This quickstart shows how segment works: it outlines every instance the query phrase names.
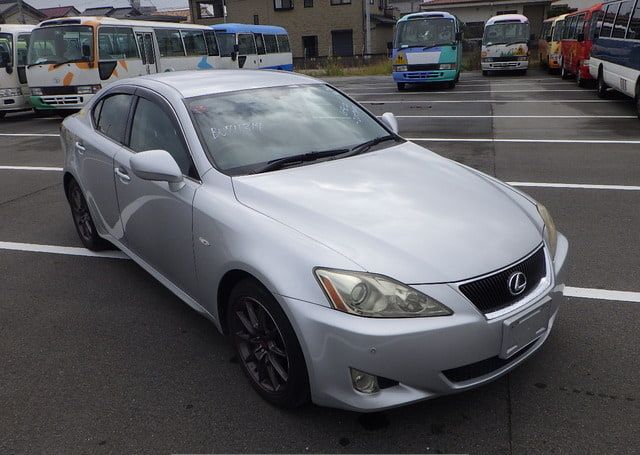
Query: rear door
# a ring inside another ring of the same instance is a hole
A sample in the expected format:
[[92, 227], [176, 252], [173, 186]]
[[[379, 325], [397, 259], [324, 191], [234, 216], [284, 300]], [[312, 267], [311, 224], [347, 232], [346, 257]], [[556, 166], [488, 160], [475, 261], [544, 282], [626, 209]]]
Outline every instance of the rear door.
[[257, 49], [253, 33], [239, 33], [238, 36], [238, 66], [242, 69], [254, 69], [259, 67], [258, 61]]
[[267, 68], [272, 65], [268, 61], [268, 57], [266, 53], [265, 45], [263, 35], [260, 33], [254, 33], [254, 37], [256, 45], [258, 62], [258, 68]]
[[143, 67], [145, 68], [146, 74], [152, 74], [157, 72], [157, 62], [153, 34], [150, 32], [136, 32], [136, 37], [142, 60]]

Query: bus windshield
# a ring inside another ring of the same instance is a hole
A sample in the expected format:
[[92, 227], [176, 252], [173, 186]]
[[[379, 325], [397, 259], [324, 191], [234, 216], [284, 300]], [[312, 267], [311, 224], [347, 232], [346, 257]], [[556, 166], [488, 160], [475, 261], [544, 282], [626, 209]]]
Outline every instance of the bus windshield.
[[423, 18], [419, 19], [413, 19], [399, 22], [397, 27], [396, 42], [396, 48], [417, 47], [432, 47], [440, 45], [448, 45], [455, 42], [455, 25], [453, 19], [443, 18]]
[[0, 60], [1, 66], [6, 66], [11, 65], [12, 61], [12, 41], [13, 39], [11, 34], [7, 33], [0, 33]]
[[89, 26], [71, 25], [67, 26], [46, 27], [33, 30], [28, 53], [28, 65], [47, 64], [62, 64], [70, 62], [87, 61], [91, 61], [93, 56], [93, 29]]
[[506, 45], [518, 43], [527, 43], [529, 38], [529, 23], [513, 22], [508, 22], [506, 23], [499, 23], [487, 26], [485, 29], [483, 39], [483, 44], [487, 46], [502, 44]]
[[235, 33], [220, 33], [216, 32], [216, 36], [218, 43], [221, 58], [222, 57], [230, 57], [234, 49], [235, 43]]
[[564, 28], [564, 20], [560, 20], [555, 23], [555, 26], [553, 32], [552, 41], [560, 41], [563, 34]]

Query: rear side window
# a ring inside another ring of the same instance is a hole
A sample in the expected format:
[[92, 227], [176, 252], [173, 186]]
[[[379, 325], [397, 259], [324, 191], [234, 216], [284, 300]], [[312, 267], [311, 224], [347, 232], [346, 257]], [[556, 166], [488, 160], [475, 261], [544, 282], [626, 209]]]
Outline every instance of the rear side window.
[[630, 22], [628, 31], [627, 35], [627, 39], [631, 39], [638, 40], [640, 39], [640, 2], [635, 10]]
[[204, 38], [203, 32], [198, 30], [192, 31], [191, 30], [187, 31], [183, 30], [181, 32], [185, 47], [186, 54], [190, 56], [196, 55], [207, 55], [207, 50]]
[[629, 1], [621, 3], [614, 26], [612, 36], [614, 38], [625, 38], [627, 30], [627, 26], [632, 12], [633, 6], [633, 2]]
[[262, 34], [257, 33], [255, 34], [254, 35], [258, 54], [261, 55], [266, 54], [264, 40]]
[[265, 49], [267, 53], [278, 53], [277, 41], [275, 35], [272, 35], [264, 34], [263, 37], [265, 45]]
[[619, 5], [620, 4], [611, 4], [607, 6], [604, 17], [599, 36], [601, 37], [608, 38], [611, 36], [612, 28], [613, 30], [613, 25]]
[[162, 57], [183, 56], [185, 55], [181, 37], [179, 30], [174, 30], [156, 29], [155, 32], [158, 43], [159, 50]]
[[126, 127], [128, 114], [132, 96], [127, 94], [115, 94], [102, 99], [96, 107], [94, 114], [98, 111], [98, 117], [96, 123], [96, 129], [108, 137], [120, 143], [124, 143], [124, 135]]
[[277, 37], [278, 46], [280, 54], [281, 53], [286, 52], [290, 52], [290, 48], [288, 36], [286, 35], [276, 35]]
[[211, 31], [205, 31], [204, 34], [208, 50], [208, 55], [211, 56], [215, 56], [219, 55], [219, 50], [214, 31], [210, 30]]
[[255, 54], [257, 53], [253, 35], [251, 34], [239, 34], [238, 37], [239, 53], [242, 55]]
[[560, 20], [556, 22], [554, 26], [553, 31], [552, 41], [559, 41], [562, 39], [564, 28], [565, 22], [564, 20]]
[[585, 15], [583, 14], [578, 17], [578, 19], [576, 29], [576, 39], [578, 34], [584, 33], [585, 19]]
[[139, 58], [138, 48], [136, 42], [133, 31], [129, 28], [111, 27], [101, 27], [98, 32], [99, 54], [100, 61], [110, 60]]

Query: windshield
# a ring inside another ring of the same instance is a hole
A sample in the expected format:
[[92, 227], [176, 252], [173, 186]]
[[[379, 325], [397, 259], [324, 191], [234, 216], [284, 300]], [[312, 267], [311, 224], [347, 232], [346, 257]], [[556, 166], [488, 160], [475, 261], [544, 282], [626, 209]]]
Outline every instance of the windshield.
[[46, 27], [33, 30], [28, 53], [28, 64], [59, 64], [71, 61], [91, 61], [93, 54], [93, 31], [91, 27], [74, 25], [72, 26], [64, 26]]
[[489, 45], [522, 43], [526, 43], [529, 39], [529, 23], [511, 22], [509, 23], [499, 23], [487, 26], [484, 31], [483, 44], [489, 46]]
[[4, 66], [12, 64], [12, 35], [7, 33], [0, 33], [0, 63]]
[[220, 52], [220, 56], [225, 57], [229, 57], [232, 53], [234, 48], [235, 42], [235, 34], [231, 33], [216, 33], [218, 43]]
[[266, 88], [203, 96], [186, 100], [187, 106], [205, 149], [219, 169], [233, 175], [251, 173], [273, 160], [311, 152], [350, 148], [361, 143], [389, 134], [376, 120], [361, 108], [335, 90], [325, 85], [315, 84]]
[[553, 30], [552, 41], [560, 41], [562, 37], [564, 29], [564, 25], [565, 21], [564, 20], [560, 20], [556, 22]]
[[453, 19], [437, 18], [431, 18], [429, 19], [415, 19], [399, 22], [397, 26], [396, 39], [396, 48], [417, 46], [432, 47], [438, 45], [455, 43], [455, 25]]

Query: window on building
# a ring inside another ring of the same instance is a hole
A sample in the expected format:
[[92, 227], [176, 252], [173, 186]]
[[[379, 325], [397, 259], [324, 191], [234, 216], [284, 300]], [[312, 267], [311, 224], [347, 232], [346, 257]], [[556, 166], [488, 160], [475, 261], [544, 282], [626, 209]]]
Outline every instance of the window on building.
[[247, 55], [251, 54], [253, 55], [257, 54], [256, 46], [253, 34], [238, 34], [238, 38], [239, 54], [242, 55]]
[[318, 36], [302, 36], [303, 57], [308, 58], [318, 57]]
[[212, 0], [214, 1], [200, 2], [195, 2], [197, 17], [201, 19], [221, 17], [225, 16], [224, 15], [224, 11], [223, 0]]
[[619, 3], [608, 5], [606, 10], [604, 16], [603, 22], [600, 31], [599, 36], [607, 38], [611, 36], [612, 31], [615, 18], [619, 7]]
[[111, 27], [101, 27], [98, 32], [99, 54], [99, 60], [103, 61], [107, 60], [126, 59], [140, 58], [133, 31], [131, 28]]
[[209, 30], [204, 32], [206, 42], [208, 50], [208, 55], [212, 56], [216, 56], [219, 55], [219, 51], [214, 31], [213, 30]]
[[629, 28], [627, 34], [627, 39], [633, 39], [637, 40], [640, 39], [640, 4], [638, 4], [633, 15], [629, 24]]
[[155, 32], [161, 57], [184, 56], [185, 54], [181, 37], [179, 30], [159, 29], [155, 29]]
[[187, 56], [200, 55], [207, 55], [207, 50], [204, 37], [203, 32], [198, 30], [182, 30], [181, 33], [184, 43]]
[[276, 37], [275, 35], [265, 34], [263, 35], [266, 53], [270, 54], [271, 53], [278, 53], [278, 49]]
[[336, 5], [351, 4], [351, 0], [331, 0], [331, 5]]
[[313, 0], [304, 0], [304, 7], [306, 8], [313, 7]]
[[259, 15], [253, 15], [253, 21], [254, 25], [259, 25], [260, 21], [259, 23]]
[[291, 52], [290, 48], [289, 39], [287, 35], [276, 35], [277, 39], [278, 47], [280, 53], [282, 53]]
[[335, 30], [331, 31], [332, 39], [332, 56], [353, 56], [353, 30]]
[[629, 1], [622, 2], [619, 9], [615, 22], [613, 29], [612, 38], [625, 38], [628, 24], [631, 14], [633, 10], [634, 2], [627, 0]]
[[294, 5], [293, 4], [293, 0], [274, 0], [274, 9], [277, 10], [288, 10], [293, 9]]

